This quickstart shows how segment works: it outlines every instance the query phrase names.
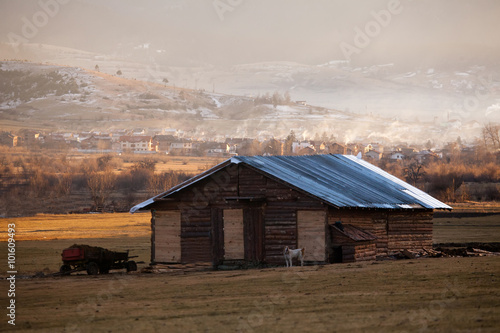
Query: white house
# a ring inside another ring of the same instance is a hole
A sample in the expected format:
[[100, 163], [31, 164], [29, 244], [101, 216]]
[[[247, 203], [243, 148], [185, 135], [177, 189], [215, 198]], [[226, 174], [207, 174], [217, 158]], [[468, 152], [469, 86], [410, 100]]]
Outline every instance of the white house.
[[128, 150], [136, 152], [141, 151], [155, 151], [157, 146], [153, 144], [152, 137], [148, 136], [121, 136], [119, 140], [121, 150], [125, 151]]
[[405, 157], [405, 155], [400, 152], [393, 152], [389, 157], [389, 159], [394, 160], [403, 160]]
[[190, 155], [193, 151], [195, 148], [193, 144], [193, 143], [194, 142], [181, 140], [181, 141], [172, 142], [170, 145], [170, 148], [168, 152], [169, 154], [182, 155]]
[[292, 145], [292, 151], [295, 155], [296, 154], [301, 150], [305, 148], [311, 147], [312, 146], [310, 142], [305, 141], [303, 142], [293, 142]]

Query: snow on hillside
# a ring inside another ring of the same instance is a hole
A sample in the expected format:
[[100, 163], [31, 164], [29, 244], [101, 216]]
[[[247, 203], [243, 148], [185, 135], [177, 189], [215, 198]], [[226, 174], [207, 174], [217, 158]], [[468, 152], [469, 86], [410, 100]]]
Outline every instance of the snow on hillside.
[[[371, 138], [383, 141], [397, 140], [410, 142], [462, 138], [478, 136], [478, 127], [470, 126], [470, 115], [457, 119], [455, 110], [464, 100], [464, 94], [457, 93], [457, 89], [471, 90], [482, 89], [481, 79], [469, 80], [481, 76], [481, 69], [471, 69], [473, 75], [466, 71], [446, 73], [433, 69], [399, 73], [392, 64], [367, 67], [356, 71], [344, 62], [332, 62], [319, 66], [310, 66], [291, 63], [264, 63], [235, 66], [215, 81], [216, 93], [179, 87], [176, 76], [170, 76], [168, 86], [156, 76], [153, 83], [126, 77], [127, 67], [121, 67], [125, 75], [119, 76], [79, 68], [14, 62], [3, 62], [2, 70], [16, 70], [31, 73], [56, 71], [65, 80], [70, 80], [76, 84], [78, 91], [60, 94], [52, 93], [25, 101], [6, 98], [0, 100], [0, 118], [25, 124], [39, 124], [57, 118], [58, 122], [50, 126], [88, 128], [115, 126], [116, 122], [132, 127], [145, 126], [177, 128], [195, 133], [215, 131], [220, 135], [238, 136], [285, 137], [292, 129], [307, 138], [325, 132], [346, 140], [353, 138]], [[488, 117], [496, 117], [500, 112], [497, 79], [491, 79], [493, 90], [479, 103]], [[290, 91], [292, 98], [306, 102], [277, 105], [255, 103], [253, 98], [275, 92]], [[207, 86], [205, 74], [216, 75], [213, 69], [197, 72], [199, 87]], [[468, 80], [468, 85], [456, 84], [460, 80]], [[226, 89], [239, 94], [219, 93]], [[179, 68], [176, 75], [182, 76], [185, 72]], [[414, 112], [417, 105], [423, 112]], [[140, 75], [137, 65], [135, 74]]]

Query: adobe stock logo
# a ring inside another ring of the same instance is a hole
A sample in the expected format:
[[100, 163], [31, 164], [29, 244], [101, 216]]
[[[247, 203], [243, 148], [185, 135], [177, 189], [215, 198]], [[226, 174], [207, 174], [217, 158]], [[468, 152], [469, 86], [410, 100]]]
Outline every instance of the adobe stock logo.
[[61, 4], [62, 6], [70, 2], [70, 0], [39, 0], [38, 4], [41, 9], [36, 12], [32, 15], [31, 20], [24, 16], [21, 19], [23, 23], [21, 30], [21, 35], [13, 32], [8, 33], [8, 39], [17, 54], [19, 50], [19, 45], [22, 43], [28, 43], [39, 33], [40, 29], [44, 27], [49, 23], [49, 19], [55, 17], [59, 13]]
[[400, 15], [403, 11], [403, 7], [399, 0], [390, 0], [387, 5], [387, 9], [383, 9], [378, 11], [372, 11], [370, 15], [374, 18], [365, 24], [363, 29], [357, 26], [353, 28], [355, 33], [353, 40], [353, 45], [343, 41], [339, 45], [340, 48], [346, 60], [351, 60], [351, 56], [354, 54], [360, 54], [361, 50], [369, 46], [372, 40], [380, 35], [383, 29], [387, 27], [391, 22], [394, 15]]

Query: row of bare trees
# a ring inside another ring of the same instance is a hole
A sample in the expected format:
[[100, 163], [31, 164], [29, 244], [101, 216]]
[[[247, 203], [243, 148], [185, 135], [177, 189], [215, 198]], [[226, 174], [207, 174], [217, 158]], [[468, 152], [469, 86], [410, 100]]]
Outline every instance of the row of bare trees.
[[415, 159], [409, 159], [401, 161], [392, 161], [385, 159], [378, 162], [379, 167], [392, 174], [425, 191], [435, 197], [443, 201], [452, 202], [472, 200], [493, 201], [500, 201], [500, 155], [489, 152], [482, 152], [478, 159], [477, 152], [465, 154], [457, 152], [445, 158], [424, 162], [420, 162]]
[[[155, 172], [157, 161], [153, 159], [138, 159], [132, 162], [125, 163], [120, 157], [106, 155], [94, 158], [74, 159], [68, 159], [64, 156], [54, 155], [5, 155], [0, 157], [0, 212], [3, 216], [28, 214], [27, 211], [42, 212], [56, 212], [48, 211], [47, 202], [56, 210], [60, 207], [64, 213], [64, 209], [77, 211], [83, 207], [93, 210], [126, 210], [135, 203], [159, 193], [193, 176], [182, 172], [169, 171], [163, 172]], [[73, 199], [74, 205], [70, 203]]]
[[[30, 209], [37, 213], [46, 212], [49, 206], [55, 211], [60, 208], [62, 212], [89, 207], [93, 209], [103, 209], [126, 210], [134, 204], [163, 191], [187, 179], [192, 175], [174, 171], [158, 172], [158, 163], [169, 162], [162, 159], [169, 157], [117, 156], [106, 155], [95, 157], [68, 158], [65, 154], [32, 152], [17, 149], [10, 151], [5, 148], [0, 148], [0, 216], [19, 213]], [[397, 162], [386, 159], [377, 162], [379, 167], [444, 201], [477, 200], [500, 200], [500, 188], [495, 184], [500, 183], [500, 153], [491, 147], [499, 145], [495, 130], [486, 126], [484, 130], [487, 144], [474, 150], [463, 150], [458, 146], [450, 146], [450, 153], [442, 158], [421, 163], [412, 159]], [[284, 146], [271, 140], [263, 144], [254, 141], [243, 147], [250, 155], [254, 151], [265, 152], [273, 155], [287, 152], [291, 148], [292, 136]], [[471, 183], [478, 184], [474, 189], [462, 185]], [[66, 202], [66, 208], [61, 208], [62, 202]]]
[[491, 123], [485, 124], [482, 130], [482, 135], [485, 147], [486, 146], [490, 146], [495, 150], [500, 149], [500, 125], [495, 124]]

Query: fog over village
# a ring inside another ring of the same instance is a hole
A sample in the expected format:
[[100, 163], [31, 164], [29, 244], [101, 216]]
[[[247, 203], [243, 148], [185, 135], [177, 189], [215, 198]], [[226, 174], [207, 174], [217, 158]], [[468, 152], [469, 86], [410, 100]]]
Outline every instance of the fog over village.
[[[313, 139], [325, 132], [344, 144], [358, 141], [424, 143], [431, 139], [436, 147], [458, 138], [471, 144], [480, 137], [483, 124], [500, 121], [498, 43], [496, 38], [498, 6], [493, 2], [480, 2], [473, 5], [466, 1], [450, 2], [377, 1], [361, 2], [366, 9], [360, 10], [359, 2], [318, 1], [314, 5], [301, 1], [236, 1], [232, 3], [221, 1], [150, 1], [145, 4], [132, 1], [99, 1], [23, 2], [1, 1], [2, 13], [10, 13], [1, 21], [0, 60], [25, 60], [30, 63], [2, 63], [2, 76], [13, 70], [36, 74], [33, 63], [38, 64], [38, 70], [60, 72], [77, 80], [80, 89], [67, 96], [60, 91], [55, 98], [49, 91], [36, 94], [36, 87], [19, 97], [4, 87], [1, 102], [2, 119], [51, 118], [50, 110], [58, 109], [56, 124], [52, 122], [51, 130], [112, 130], [123, 124], [107, 121], [106, 113], [125, 112], [131, 120], [142, 120], [144, 111], [150, 111], [157, 129], [173, 127], [201, 138], [201, 133], [214, 129], [219, 137], [268, 137], [285, 138], [292, 128], [301, 139]], [[286, 102], [276, 106], [271, 101], [250, 105], [257, 97], [272, 96], [276, 93], [288, 96]], [[116, 92], [102, 86], [117, 83], [105, 74], [138, 82], [117, 84]], [[104, 117], [88, 116], [96, 122], [74, 120], [73, 114], [85, 114], [99, 112]], [[141, 95], [134, 95], [137, 90], [150, 93], [147, 106], [138, 104]], [[183, 90], [187, 101], [178, 105], [171, 105]], [[128, 84], [129, 95], [118, 89]], [[26, 85], [31, 78], [17, 78]], [[161, 90], [148, 82], [165, 86]], [[60, 108], [62, 98], [66, 108]], [[133, 129], [128, 123], [123, 129]], [[190, 99], [201, 99], [198, 104]]]
[[469, 331], [494, 332], [499, 328], [500, 209], [500, 2], [494, 0], [31, 0], [0, 0], [0, 223], [1, 278], [9, 284], [0, 330], [53, 332], [122, 331], [160, 332], [235, 331], [399, 332], [404, 331]]

